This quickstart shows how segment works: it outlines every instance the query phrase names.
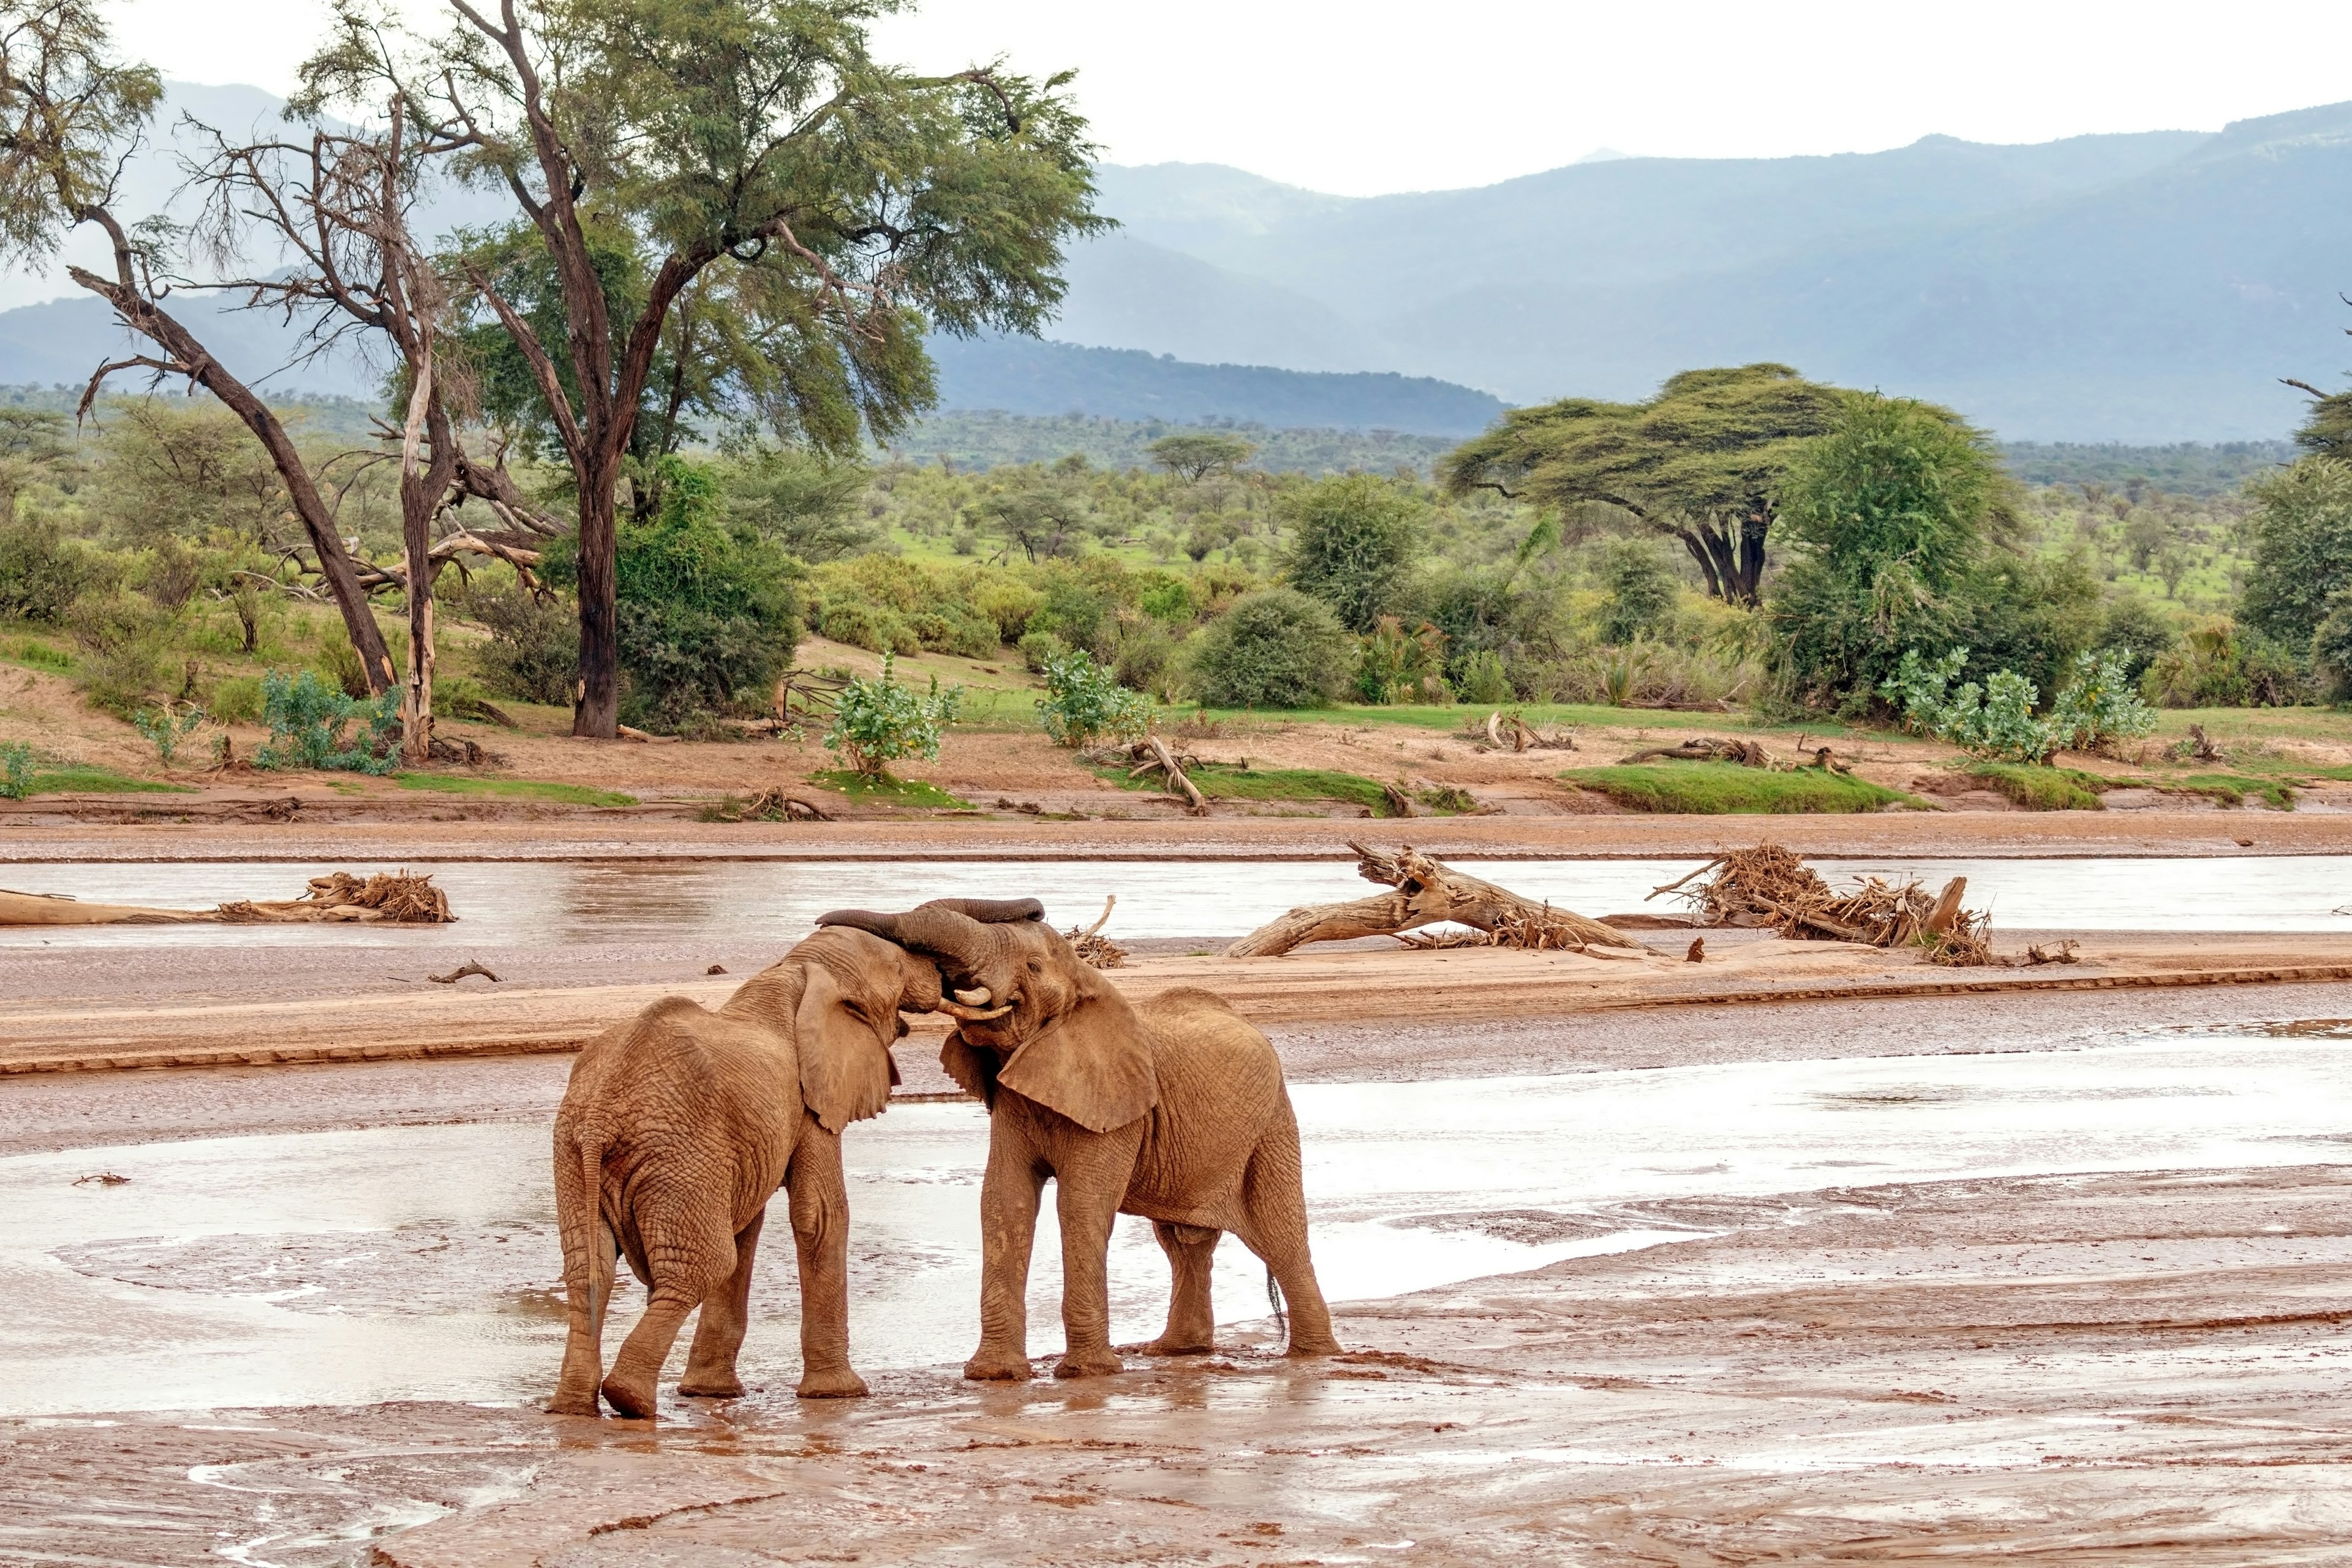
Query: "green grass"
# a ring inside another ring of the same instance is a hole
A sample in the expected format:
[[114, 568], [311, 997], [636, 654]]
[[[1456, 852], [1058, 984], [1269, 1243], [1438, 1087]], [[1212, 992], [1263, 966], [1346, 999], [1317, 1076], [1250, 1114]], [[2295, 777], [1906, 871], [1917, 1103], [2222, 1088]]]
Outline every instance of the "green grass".
[[635, 796], [618, 792], [570, 784], [539, 781], [478, 778], [422, 773], [401, 773], [393, 776], [401, 788], [457, 795], [533, 800], [601, 807], [630, 806], [638, 804]]
[[1830, 814], [1875, 811], [1895, 805], [1916, 804], [1910, 796], [1856, 777], [1812, 768], [1779, 773], [1723, 763], [1668, 761], [1570, 770], [1558, 775], [1561, 780], [1601, 794], [1630, 809], [1664, 814]]
[[[1367, 706], [1341, 705], [1320, 709], [1276, 710], [1199, 709], [1184, 703], [1164, 709], [1164, 718], [1173, 725], [1198, 712], [1217, 722], [1331, 724], [1350, 727], [1389, 724], [1412, 729], [1468, 733], [1467, 725], [1483, 722], [1489, 711], [1517, 711], [1528, 725], [1544, 730], [1570, 726], [1690, 730], [1756, 729], [1744, 715], [1671, 710], [1620, 708], [1586, 704], [1502, 702], [1491, 704]], [[1816, 721], [1807, 732], [1817, 735], [1837, 727]], [[1799, 726], [1779, 726], [1788, 733], [1796, 733]]]
[[976, 810], [970, 802], [921, 780], [902, 780], [887, 774], [872, 780], [849, 770], [825, 770], [811, 774], [813, 784], [841, 794], [856, 802], [937, 809]]
[[2231, 773], [2200, 773], [2178, 778], [2149, 781], [2152, 787], [2176, 793], [2189, 793], [2210, 796], [2230, 806], [2240, 806], [2248, 794], [2259, 795], [2274, 809], [2292, 810], [2297, 795], [2294, 785], [2281, 779], [2254, 777]]
[[2124, 787], [2125, 782], [2077, 770], [2033, 764], [1980, 762], [1969, 764], [1963, 772], [2016, 804], [2034, 811], [2105, 809], [2099, 795], [2107, 789]]
[[199, 793], [189, 786], [134, 779], [100, 768], [82, 766], [70, 766], [33, 773], [30, 783], [31, 795], [68, 793], [102, 794]]
[[[1225, 763], [1203, 763], [1188, 769], [1188, 774], [1205, 799], [1231, 801], [1313, 803], [1337, 801], [1366, 807], [1381, 816], [1391, 814], [1383, 786], [1369, 777], [1341, 771], [1319, 769], [1255, 769]], [[1457, 790], [1436, 789], [1417, 792], [1416, 799], [1434, 815], [1458, 815], [1475, 807], [1468, 795]], [[1155, 781], [1130, 779], [1123, 768], [1097, 768], [1097, 775], [1129, 790], [1159, 790]]]

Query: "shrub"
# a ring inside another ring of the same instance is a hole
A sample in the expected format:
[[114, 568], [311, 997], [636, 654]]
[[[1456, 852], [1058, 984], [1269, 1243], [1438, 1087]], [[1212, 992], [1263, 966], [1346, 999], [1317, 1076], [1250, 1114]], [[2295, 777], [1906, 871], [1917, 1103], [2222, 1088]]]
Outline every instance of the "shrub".
[[0, 742], [0, 798], [25, 799], [32, 793], [34, 758], [33, 748], [26, 742]]
[[1292, 589], [1276, 589], [1244, 595], [1202, 631], [1192, 660], [1192, 684], [1203, 702], [1230, 707], [1303, 708], [1326, 705], [1346, 682], [1351, 650], [1348, 636], [1328, 606]]
[[1023, 634], [1017, 645], [1026, 669], [1032, 674], [1043, 674], [1051, 661], [1067, 651], [1067, 646], [1053, 631], [1036, 630]]
[[2255, 504], [2247, 524], [2253, 546], [2240, 605], [2240, 620], [2248, 627], [2284, 647], [2299, 650], [2308, 646], [2335, 594], [2352, 588], [2352, 464], [2335, 457], [2315, 456], [2252, 481], [2246, 491]]
[[258, 721], [263, 712], [262, 681], [257, 678], [239, 676], [221, 679], [214, 689], [210, 711], [215, 721], [225, 723]]
[[164, 655], [174, 618], [142, 598], [116, 594], [100, 597], [86, 597], [75, 603], [68, 618], [82, 656], [77, 660], [77, 677], [88, 700], [95, 706], [122, 717], [161, 692]]
[[1295, 531], [1283, 566], [1291, 585], [1331, 606], [1348, 629], [1360, 634], [1371, 631], [1381, 616], [1402, 611], [1412, 562], [1419, 548], [1423, 506], [1408, 489], [1391, 480], [1366, 474], [1344, 474], [1321, 479], [1286, 495], [1280, 504], [1281, 516]]
[[1672, 619], [1679, 591], [1679, 579], [1654, 543], [1645, 540], [1618, 539], [1610, 541], [1602, 553], [1600, 574], [1605, 592], [1600, 625], [1601, 638], [1610, 644], [1623, 644], [1658, 635]]
[[1476, 704], [1492, 704], [1509, 700], [1513, 695], [1512, 687], [1500, 655], [1493, 649], [1481, 649], [1464, 661], [1457, 680], [1456, 692], [1463, 701]]
[[1160, 622], [1147, 618], [1136, 624], [1122, 623], [1111, 669], [1120, 684], [1134, 691], [1150, 693], [1167, 700], [1175, 696], [1177, 668], [1175, 641]]
[[2325, 683], [2329, 700], [2339, 702], [2352, 700], [2352, 589], [2339, 591], [2330, 602], [2329, 614], [2321, 621], [2314, 636], [2312, 654], [2315, 670]]
[[2304, 677], [2292, 656], [2266, 639], [2242, 630], [2225, 617], [2203, 623], [2189, 631], [2179, 645], [2153, 661], [2141, 680], [2142, 695], [2161, 708], [2288, 707], [2302, 700], [2305, 690]]
[[2084, 752], [2111, 752], [2117, 740], [2144, 738], [2156, 729], [2156, 717], [2133, 689], [2121, 659], [2085, 652], [2077, 658], [2069, 681], [2052, 706], [2050, 718], [2064, 747]]
[[1045, 730], [1058, 745], [1080, 749], [1102, 735], [1122, 742], [1137, 741], [1149, 731], [1154, 715], [1152, 700], [1126, 689], [1083, 651], [1071, 651], [1048, 659], [1044, 674], [1046, 692], [1036, 703]]
[[177, 748], [206, 720], [205, 710], [193, 704], [182, 709], [167, 701], [158, 710], [140, 709], [132, 714], [131, 721], [135, 730], [154, 747], [161, 764], [167, 769], [174, 764]]
[[344, 695], [355, 700], [365, 700], [371, 695], [363, 662], [357, 649], [349, 642], [331, 634], [321, 647], [320, 660], [325, 674], [331, 678]]
[[823, 742], [864, 779], [887, 777], [889, 763], [910, 754], [931, 762], [938, 758], [941, 729], [954, 719], [963, 690], [960, 686], [941, 691], [935, 675], [926, 694], [919, 695], [896, 679], [893, 658], [886, 655], [878, 677], [853, 679], [838, 696], [834, 718]]
[[0, 522], [0, 617], [53, 626], [65, 624], [76, 599], [106, 585], [107, 574], [100, 557], [81, 542], [66, 537], [52, 524], [28, 518]]
[[819, 630], [831, 640], [884, 654], [913, 654], [921, 650], [921, 641], [912, 626], [893, 609], [862, 598], [844, 597], [830, 601], [824, 609]]
[[1971, 680], [1947, 693], [1947, 686], [1967, 664], [1969, 649], [1958, 647], [1931, 665], [1921, 662], [1916, 649], [1906, 649], [1895, 673], [1878, 686], [1879, 694], [1900, 708], [1906, 728], [1952, 743], [1973, 755], [1988, 759], [2041, 763], [2063, 739], [2056, 723], [2033, 717], [2032, 709], [2038, 694], [2033, 683], [2009, 670], [1997, 671], [1981, 686]]
[[[274, 670], [262, 677], [263, 717], [271, 739], [254, 752], [253, 765], [261, 769], [343, 771], [382, 775], [394, 770], [401, 728], [399, 690], [395, 688], [373, 700], [362, 700], [323, 683], [314, 671], [303, 670], [292, 679]], [[354, 720], [364, 725], [362, 735], [346, 736]]]
[[1355, 682], [1356, 694], [1366, 703], [1383, 704], [1412, 700], [1443, 700], [1451, 695], [1444, 677], [1445, 634], [1427, 621], [1409, 634], [1396, 616], [1381, 616], [1370, 633], [1359, 639]]
[[486, 628], [488, 637], [476, 651], [474, 668], [490, 693], [518, 700], [558, 707], [572, 702], [577, 677], [578, 630], [575, 612], [562, 602], [541, 598], [518, 585], [501, 591], [469, 591], [465, 600], [466, 610]]

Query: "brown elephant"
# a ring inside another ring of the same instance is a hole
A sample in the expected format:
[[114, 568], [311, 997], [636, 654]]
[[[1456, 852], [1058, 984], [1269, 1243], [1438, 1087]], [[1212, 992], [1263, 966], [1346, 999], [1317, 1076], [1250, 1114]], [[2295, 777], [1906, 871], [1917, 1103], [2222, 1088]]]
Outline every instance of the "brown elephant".
[[1021, 900], [976, 919], [971, 905], [940, 900], [899, 915], [845, 910], [822, 916], [819, 926], [868, 931], [937, 961], [955, 996], [940, 1007], [961, 1019], [941, 1054], [950, 1076], [987, 1102], [991, 1116], [990, 1152], [982, 1188], [983, 1265], [981, 1347], [963, 1371], [971, 1379], [1024, 1379], [1032, 1374], [1026, 1352], [1025, 1286], [1044, 1180], [1054, 1177], [1063, 1246], [1065, 1348], [1056, 1376], [1083, 1376], [1123, 1370], [1110, 1343], [1106, 1253], [1117, 1213], [1150, 1217], [1174, 1276], [1166, 1329], [1146, 1353], [1186, 1355], [1213, 1348], [1211, 1258], [1222, 1233], [1231, 1231], [1265, 1264], [1289, 1302], [1289, 1353], [1327, 1354], [1339, 1349], [1310, 1258], [1297, 1126], [1272, 1043], [1212, 993], [1183, 987], [1136, 1007], [1042, 921], [1042, 905]]
[[[750, 1279], [769, 1199], [780, 1185], [787, 1188], [802, 1289], [803, 1397], [845, 1396], [866, 1392], [848, 1361], [845, 1268], [848, 1218], [839, 1136], [847, 1122], [880, 1113], [898, 1076], [888, 1046], [906, 1032], [899, 1010], [931, 1011], [941, 1000], [936, 966], [898, 946], [858, 931], [818, 931], [740, 987], [714, 1013], [685, 998], [667, 998], [585, 1045], [575, 1063], [553, 1125], [554, 1180], [570, 1311], [569, 1335], [552, 1414], [597, 1415], [599, 1391], [625, 1416], [653, 1416], [658, 1375], [687, 1315], [702, 1308], [678, 1392], [720, 1398], [742, 1394], [734, 1363], [746, 1329]], [[611, 1297], [616, 1250], [650, 1291], [647, 1309], [603, 1376], [603, 1321]]]

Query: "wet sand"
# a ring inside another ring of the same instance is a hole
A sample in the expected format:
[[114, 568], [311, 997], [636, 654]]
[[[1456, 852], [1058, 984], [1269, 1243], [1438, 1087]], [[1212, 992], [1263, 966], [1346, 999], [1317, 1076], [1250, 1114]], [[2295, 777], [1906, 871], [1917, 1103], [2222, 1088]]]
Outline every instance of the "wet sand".
[[0, 1423], [0, 1558], [13, 1562], [380, 1563], [434, 1568], [484, 1564], [1213, 1563], [2133, 1560], [2235, 1565], [2337, 1561], [2352, 1538], [2352, 1420], [2342, 1398], [2352, 1306], [2352, 1176], [2336, 1165], [2238, 1173], [2094, 1175], [1846, 1188], [1655, 1215], [1720, 1230], [1713, 1238], [1341, 1309], [1336, 1325], [1350, 1353], [1323, 1363], [1270, 1356], [1265, 1327], [1223, 1332], [1225, 1352], [1084, 1383], [974, 1387], [944, 1370], [877, 1375], [870, 1400], [807, 1405], [772, 1390], [653, 1425], [552, 1418], [513, 1408], [405, 1405]]

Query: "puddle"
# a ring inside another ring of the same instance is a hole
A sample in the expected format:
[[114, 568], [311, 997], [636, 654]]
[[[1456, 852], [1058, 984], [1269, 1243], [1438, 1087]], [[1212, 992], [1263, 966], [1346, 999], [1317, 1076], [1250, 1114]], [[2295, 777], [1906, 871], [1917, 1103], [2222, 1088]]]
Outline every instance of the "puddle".
[[[461, 921], [456, 926], [390, 931], [346, 926], [0, 928], [0, 946], [401, 945], [425, 948], [550, 944], [653, 943], [684, 939], [796, 940], [819, 912], [848, 903], [890, 910], [940, 896], [1037, 895], [1057, 924], [1090, 923], [1110, 893], [1119, 898], [1110, 931], [1124, 938], [1238, 936], [1298, 903], [1360, 898], [1369, 888], [1346, 862], [1076, 862], [942, 863], [693, 861], [414, 863], [446, 889]], [[2352, 932], [2345, 858], [2315, 856], [2213, 859], [2146, 858], [1814, 862], [1834, 886], [1857, 874], [1916, 878], [1935, 887], [1955, 874], [1969, 877], [1971, 907], [1989, 909], [2000, 929]], [[255, 863], [163, 864], [15, 863], [0, 869], [0, 886], [105, 901], [198, 909], [228, 900], [294, 898], [309, 878], [338, 867]], [[1456, 861], [1531, 897], [1595, 914], [1682, 908], [1669, 898], [1643, 904], [1649, 889], [1690, 872], [1695, 861]], [[364, 871], [393, 868], [348, 862], [339, 868]]]
[[[2122, 1169], [2213, 1170], [2330, 1161], [2352, 1134], [2352, 1055], [2333, 1039], [2239, 1036], [1974, 1057], [1888, 1058], [1414, 1083], [1297, 1086], [1318, 1270], [1333, 1300], [1375, 1297], [1753, 1225], [1802, 1224], [1825, 1183], [1878, 1183]], [[0, 1160], [0, 1209], [12, 1216], [0, 1249], [0, 1415], [415, 1399], [525, 1400], [542, 1394], [559, 1360], [563, 1324], [544, 1126], [496, 1123], [393, 1128], [88, 1149]], [[979, 1185], [987, 1129], [975, 1105], [904, 1104], [849, 1136], [855, 1342], [859, 1364], [874, 1370], [960, 1361], [976, 1336]], [[772, 1387], [796, 1374], [796, 1300], [789, 1234], [779, 1216], [762, 1255], [745, 1376]], [[1123, 1342], [1150, 1337], [1165, 1307], [1166, 1268], [1147, 1224], [1122, 1219], [1111, 1258], [1115, 1331]], [[1223, 1321], [1265, 1316], [1264, 1272], [1230, 1239], [1220, 1248], [1215, 1297]], [[1058, 1258], [1048, 1195], [1032, 1283], [1033, 1350], [1058, 1347]], [[129, 1177], [119, 1186], [72, 1184], [98, 1169]], [[633, 1283], [616, 1305], [626, 1320], [643, 1305]]]

